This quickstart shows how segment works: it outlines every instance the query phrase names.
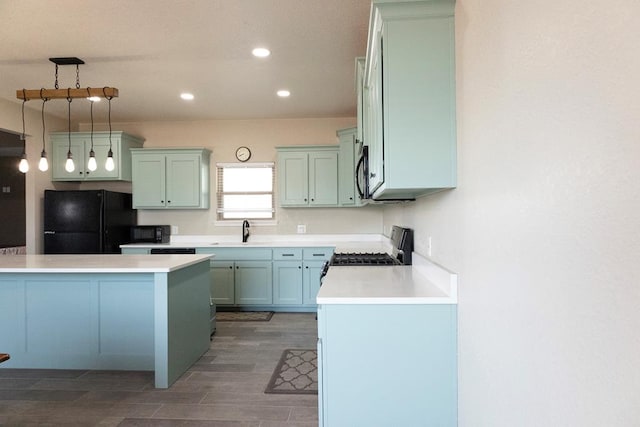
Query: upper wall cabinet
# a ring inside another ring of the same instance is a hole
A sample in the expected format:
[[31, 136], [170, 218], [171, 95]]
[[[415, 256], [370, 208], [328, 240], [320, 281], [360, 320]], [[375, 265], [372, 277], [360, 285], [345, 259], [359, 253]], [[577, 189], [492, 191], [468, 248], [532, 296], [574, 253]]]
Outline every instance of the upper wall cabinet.
[[355, 169], [358, 149], [357, 136], [357, 128], [349, 128], [336, 131], [339, 142], [339, 157], [338, 161], [339, 169], [339, 202], [340, 206], [361, 206], [362, 204], [360, 199], [356, 193], [355, 182]]
[[[130, 148], [141, 148], [145, 140], [119, 131], [111, 132], [111, 144], [108, 132], [93, 132], [93, 148], [97, 164], [97, 170], [91, 171], [87, 168], [91, 147], [91, 132], [77, 132], [73, 133], [61, 132], [51, 133], [50, 138], [52, 147], [51, 164], [52, 181], [132, 181]], [[112, 150], [115, 167], [113, 171], [108, 171], [104, 168], [110, 146]], [[74, 172], [67, 172], [65, 167], [69, 150], [76, 166]]]
[[280, 206], [285, 207], [333, 207], [338, 206], [338, 146], [289, 146], [285, 147], [277, 147], [277, 175]]
[[455, 66], [454, 35], [454, 0], [408, 1], [374, 0], [369, 29], [367, 57], [362, 72], [363, 86], [359, 93], [363, 101], [361, 122], [364, 144], [369, 145], [369, 190], [377, 200], [409, 198], [456, 186]]
[[162, 148], [154, 149], [131, 149], [133, 176], [132, 184], [133, 202], [133, 207], [139, 209], [209, 209], [209, 167], [210, 151], [202, 148], [185, 149], [177, 148]]

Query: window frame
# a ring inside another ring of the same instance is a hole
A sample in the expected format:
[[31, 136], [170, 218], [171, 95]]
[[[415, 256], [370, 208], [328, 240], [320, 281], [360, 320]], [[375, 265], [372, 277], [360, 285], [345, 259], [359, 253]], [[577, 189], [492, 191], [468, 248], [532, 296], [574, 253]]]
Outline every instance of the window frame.
[[[241, 224], [244, 219], [248, 219], [254, 225], [277, 225], [276, 214], [276, 193], [275, 189], [276, 185], [276, 174], [274, 162], [248, 162], [244, 163], [215, 163], [216, 173], [216, 208], [214, 224], [218, 226], [237, 226]], [[225, 194], [247, 195], [256, 194], [271, 194], [271, 206], [272, 218], [235, 218], [227, 219], [223, 218], [224, 210], [222, 206], [223, 198]], [[226, 193], [222, 191], [223, 183], [223, 174], [225, 168], [245, 169], [258, 168], [270, 168], [272, 176], [271, 181], [272, 183], [271, 192], [258, 191], [254, 192], [228, 192]]]

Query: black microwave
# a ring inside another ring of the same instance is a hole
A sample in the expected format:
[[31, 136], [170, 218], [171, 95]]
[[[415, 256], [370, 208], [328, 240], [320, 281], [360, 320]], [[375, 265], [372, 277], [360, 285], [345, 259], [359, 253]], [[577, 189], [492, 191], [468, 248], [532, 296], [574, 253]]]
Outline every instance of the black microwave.
[[169, 243], [170, 239], [171, 229], [170, 225], [139, 225], [131, 227], [131, 234], [130, 232], [131, 243]]

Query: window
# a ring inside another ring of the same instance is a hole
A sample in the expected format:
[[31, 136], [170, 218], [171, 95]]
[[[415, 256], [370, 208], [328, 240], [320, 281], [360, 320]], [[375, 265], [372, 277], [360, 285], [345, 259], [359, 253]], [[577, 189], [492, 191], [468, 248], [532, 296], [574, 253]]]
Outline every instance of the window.
[[230, 164], [217, 164], [217, 220], [228, 220], [251, 219], [258, 220], [274, 220], [274, 163], [264, 163], [238, 164], [232, 163]]

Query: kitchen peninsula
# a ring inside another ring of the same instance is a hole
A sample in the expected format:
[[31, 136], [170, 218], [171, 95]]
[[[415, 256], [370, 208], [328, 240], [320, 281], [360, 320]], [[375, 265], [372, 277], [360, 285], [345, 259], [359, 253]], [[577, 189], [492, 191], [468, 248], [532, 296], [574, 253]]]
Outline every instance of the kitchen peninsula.
[[12, 356], [0, 368], [98, 369], [119, 370], [154, 370], [156, 388], [167, 388], [209, 348], [209, 266], [211, 255], [17, 255], [0, 257], [0, 350]]

